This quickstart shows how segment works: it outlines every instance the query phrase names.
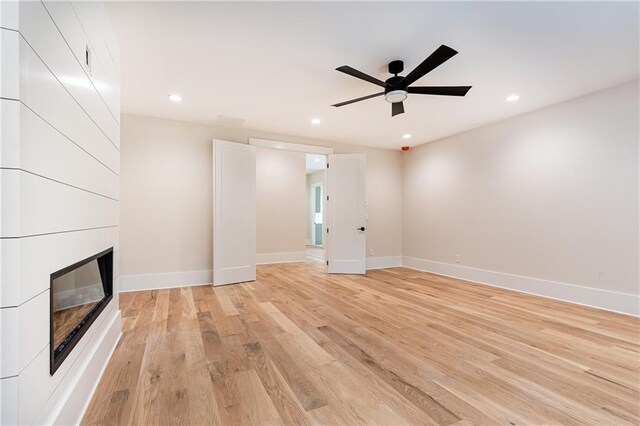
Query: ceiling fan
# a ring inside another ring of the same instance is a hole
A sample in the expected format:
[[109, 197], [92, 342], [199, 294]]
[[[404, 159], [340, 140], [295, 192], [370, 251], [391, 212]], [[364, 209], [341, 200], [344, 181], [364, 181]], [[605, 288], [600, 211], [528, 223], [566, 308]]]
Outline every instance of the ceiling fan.
[[437, 49], [410, 73], [404, 77], [397, 75], [404, 70], [404, 63], [400, 60], [394, 60], [388, 64], [389, 72], [395, 75], [384, 82], [346, 65], [336, 68], [336, 70], [382, 87], [385, 91], [331, 105], [338, 107], [384, 95], [386, 100], [392, 104], [392, 116], [404, 113], [403, 101], [411, 94], [455, 96], [465, 96], [472, 86], [409, 86], [413, 83], [457, 54], [457, 51], [445, 45], [442, 45]]

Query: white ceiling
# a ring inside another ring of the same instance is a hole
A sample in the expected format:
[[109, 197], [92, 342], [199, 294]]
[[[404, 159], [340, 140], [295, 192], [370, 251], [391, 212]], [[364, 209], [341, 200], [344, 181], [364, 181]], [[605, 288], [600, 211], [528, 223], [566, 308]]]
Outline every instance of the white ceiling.
[[[411, 132], [409, 144], [416, 145], [638, 78], [639, 68], [639, 6], [637, 2], [619, 3], [572, 2], [418, 3], [240, 3], [114, 2], [106, 5], [122, 49], [122, 96], [123, 112], [204, 123], [240, 124], [247, 128], [377, 147], [398, 148], [408, 143], [400, 135]], [[411, 95], [405, 103], [405, 114], [391, 118], [390, 105], [381, 97], [335, 109], [330, 104], [378, 92], [378, 87], [333, 70], [344, 63], [381, 79], [387, 79], [386, 63], [397, 58], [405, 61], [405, 75], [441, 44], [447, 44], [461, 53], [417, 82], [421, 85], [473, 85], [466, 98]], [[179, 93], [185, 101], [175, 104], [166, 99], [169, 93]], [[506, 95], [520, 93], [520, 101], [505, 103]], [[309, 124], [313, 117], [321, 118], [321, 125]]]
[[317, 154], [306, 154], [306, 174], [311, 174], [322, 170], [326, 168], [326, 156]]

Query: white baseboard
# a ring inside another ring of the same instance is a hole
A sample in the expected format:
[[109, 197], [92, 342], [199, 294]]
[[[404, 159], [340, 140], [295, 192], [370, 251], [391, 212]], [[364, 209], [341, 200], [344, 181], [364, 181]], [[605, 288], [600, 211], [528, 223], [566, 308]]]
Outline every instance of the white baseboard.
[[212, 270], [203, 270], [201, 271], [190, 271], [152, 274], [124, 275], [119, 276], [120, 292], [126, 292], [146, 290], [161, 289], [209, 284], [213, 283], [213, 274]]
[[366, 262], [366, 270], [390, 268], [402, 266], [402, 256], [389, 256], [387, 257], [367, 257]]
[[[367, 270], [404, 266], [414, 269], [492, 286], [602, 309], [640, 317], [640, 296], [623, 293], [511, 274], [405, 256], [391, 256], [387, 257], [367, 257]], [[132, 275], [120, 276], [120, 291], [124, 292], [200, 285], [212, 283], [212, 270], [154, 274]], [[303, 262], [306, 258], [306, 252], [286, 252], [280, 253], [257, 254], [257, 264]]]
[[534, 278], [464, 266], [429, 260], [403, 256], [402, 265], [409, 268], [465, 280], [480, 284], [503, 288], [544, 297], [616, 312], [640, 317], [640, 296], [565, 283]]
[[[120, 292], [126, 292], [161, 289], [212, 284], [213, 280], [213, 270], [202, 270], [200, 271], [190, 271], [150, 274], [120, 275], [119, 280]], [[256, 257], [257, 264], [285, 263], [296, 262], [302, 262], [306, 260], [306, 252], [291, 252], [279, 253], [257, 254]]]
[[306, 260], [306, 254], [305, 250], [300, 252], [293, 252], [271, 253], [262, 253], [256, 255], [256, 262], [258, 265], [265, 264], [286, 263], [303, 262]]

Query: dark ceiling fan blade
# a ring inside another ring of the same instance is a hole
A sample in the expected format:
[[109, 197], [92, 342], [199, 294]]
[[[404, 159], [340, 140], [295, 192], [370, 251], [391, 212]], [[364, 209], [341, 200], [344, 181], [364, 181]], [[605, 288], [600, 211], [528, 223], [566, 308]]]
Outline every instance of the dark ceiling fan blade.
[[385, 88], [385, 83], [382, 81], [366, 74], [351, 67], [346, 65], [336, 68], [336, 70], [352, 76], [369, 82], [377, 85]]
[[384, 92], [379, 92], [381, 93], [378, 93], [362, 97], [339, 103], [333, 105], [331, 106], [338, 107], [339, 107], [353, 103], [369, 99], [375, 97], [380, 96], [384, 94]]
[[403, 102], [398, 102], [396, 103], [392, 103], [392, 117], [396, 115], [404, 113], [404, 111]]
[[421, 87], [410, 87], [407, 89], [408, 93], [431, 95], [458, 96], [465, 96], [472, 86], [425, 86]]
[[457, 51], [445, 45], [442, 45], [405, 77], [400, 83], [399, 85], [408, 86], [445, 62], [458, 53]]

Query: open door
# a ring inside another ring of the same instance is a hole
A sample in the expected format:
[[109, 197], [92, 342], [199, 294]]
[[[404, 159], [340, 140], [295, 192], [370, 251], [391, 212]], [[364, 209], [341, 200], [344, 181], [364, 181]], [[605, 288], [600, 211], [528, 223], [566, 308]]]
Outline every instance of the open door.
[[255, 167], [255, 147], [238, 143], [214, 140], [213, 155], [214, 224], [213, 229], [213, 285], [220, 285], [256, 280], [256, 224]]
[[360, 274], [366, 274], [366, 189], [365, 180], [366, 154], [334, 154], [328, 156], [326, 180], [327, 188], [326, 194], [327, 230], [327, 256], [329, 273]]

